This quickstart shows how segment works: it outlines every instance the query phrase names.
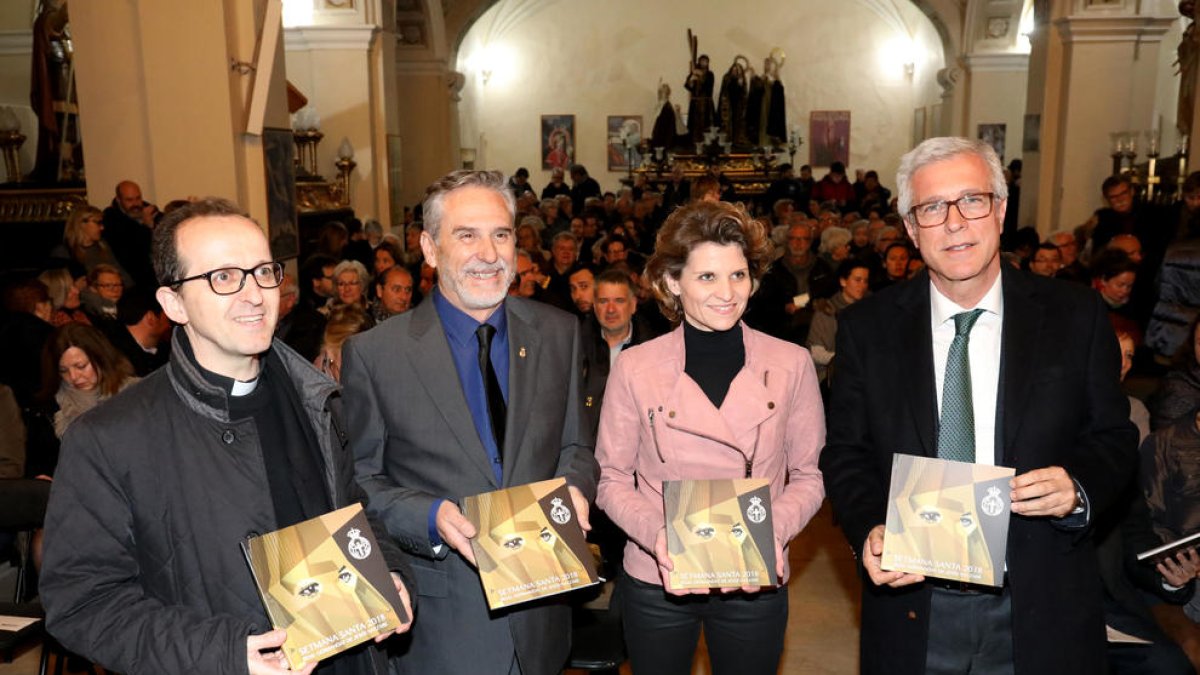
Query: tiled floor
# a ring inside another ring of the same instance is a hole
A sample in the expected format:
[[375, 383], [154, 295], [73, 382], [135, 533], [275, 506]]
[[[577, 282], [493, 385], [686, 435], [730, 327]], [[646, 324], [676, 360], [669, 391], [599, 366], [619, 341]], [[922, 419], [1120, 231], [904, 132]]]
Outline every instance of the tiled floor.
[[[792, 544], [790, 555], [793, 577], [789, 588], [790, 614], [785, 652], [780, 675], [837, 675], [857, 673], [858, 611], [859, 583], [854, 571], [854, 561], [841, 533], [833, 525], [827, 506], [820, 512], [807, 529]], [[0, 675], [35, 675], [41, 648], [31, 645], [11, 664], [0, 664]], [[702, 647], [693, 670], [694, 675], [710, 675]], [[621, 672], [628, 674], [627, 666]]]

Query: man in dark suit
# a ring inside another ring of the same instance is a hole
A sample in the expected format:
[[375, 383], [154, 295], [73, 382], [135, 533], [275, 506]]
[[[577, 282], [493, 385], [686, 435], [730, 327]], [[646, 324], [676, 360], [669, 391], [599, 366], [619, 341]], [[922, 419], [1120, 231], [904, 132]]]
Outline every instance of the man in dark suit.
[[[1118, 347], [1100, 302], [1081, 287], [1002, 268], [998, 249], [1006, 205], [1006, 187], [998, 159], [988, 145], [968, 139], [938, 138], [926, 141], [902, 158], [898, 178], [900, 210], [929, 271], [848, 308], [839, 318], [837, 348], [839, 373], [833, 389], [828, 438], [820, 461], [831, 503], [863, 571], [862, 666], [863, 673], [1104, 673], [1105, 636], [1100, 575], [1089, 528], [1120, 493], [1136, 465], [1136, 430], [1128, 420], [1128, 403], [1118, 387]], [[995, 591], [881, 568], [890, 469], [894, 452], [1015, 467], [1004, 585]]]
[[346, 405], [359, 480], [370, 496], [369, 511], [378, 516], [411, 559], [421, 596], [419, 627], [394, 663], [400, 673], [506, 675], [550, 675], [563, 669], [570, 645], [570, 611], [561, 601], [550, 600], [500, 612], [488, 611], [469, 540], [477, 534], [458, 508], [462, 497], [561, 476], [566, 478], [578, 520], [587, 529], [588, 502], [594, 495], [599, 473], [582, 413], [579, 379], [580, 345], [576, 318], [544, 304], [506, 296], [515, 271], [514, 199], [501, 173], [460, 171], [448, 174], [429, 188], [424, 206], [425, 229], [420, 238], [426, 261], [438, 269], [438, 283], [431, 300], [347, 342], [342, 355]]

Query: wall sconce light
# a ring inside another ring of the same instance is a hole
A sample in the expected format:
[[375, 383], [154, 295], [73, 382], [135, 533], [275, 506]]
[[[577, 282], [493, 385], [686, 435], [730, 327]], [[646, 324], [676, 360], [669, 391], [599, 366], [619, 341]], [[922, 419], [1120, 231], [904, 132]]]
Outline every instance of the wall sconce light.
[[488, 83], [493, 73], [492, 68], [486, 68], [480, 71], [483, 84], [486, 86]]
[[915, 63], [911, 61], [904, 63], [904, 71], [907, 78], [913, 78], [915, 71]]

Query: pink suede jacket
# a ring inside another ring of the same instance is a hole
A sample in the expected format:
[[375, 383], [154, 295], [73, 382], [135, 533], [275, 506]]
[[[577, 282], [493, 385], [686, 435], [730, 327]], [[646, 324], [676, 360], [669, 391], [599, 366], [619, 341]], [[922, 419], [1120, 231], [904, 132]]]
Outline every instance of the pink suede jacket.
[[[628, 573], [641, 581], [662, 584], [652, 551], [657, 534], [664, 526], [662, 480], [740, 478], [750, 475], [770, 479], [775, 535], [785, 547], [803, 528], [819, 508], [825, 494], [817, 460], [825, 439], [823, 406], [812, 361], [806, 349], [742, 326], [746, 357], [743, 369], [736, 375], [721, 408], [717, 410], [696, 383], [684, 373], [685, 353], [682, 327], [649, 342], [622, 351], [609, 378], [601, 413], [596, 453], [601, 472], [597, 503], [630, 537], [623, 562]], [[790, 572], [785, 566], [783, 582]]]

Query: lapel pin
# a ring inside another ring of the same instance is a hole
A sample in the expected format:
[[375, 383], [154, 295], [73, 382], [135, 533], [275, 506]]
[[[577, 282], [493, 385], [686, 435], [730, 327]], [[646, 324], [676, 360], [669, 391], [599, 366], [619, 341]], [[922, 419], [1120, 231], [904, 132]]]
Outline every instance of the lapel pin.
[[519, 358], [525, 358], [527, 354], [526, 349], [523, 345], [519, 350], [518, 354]]

